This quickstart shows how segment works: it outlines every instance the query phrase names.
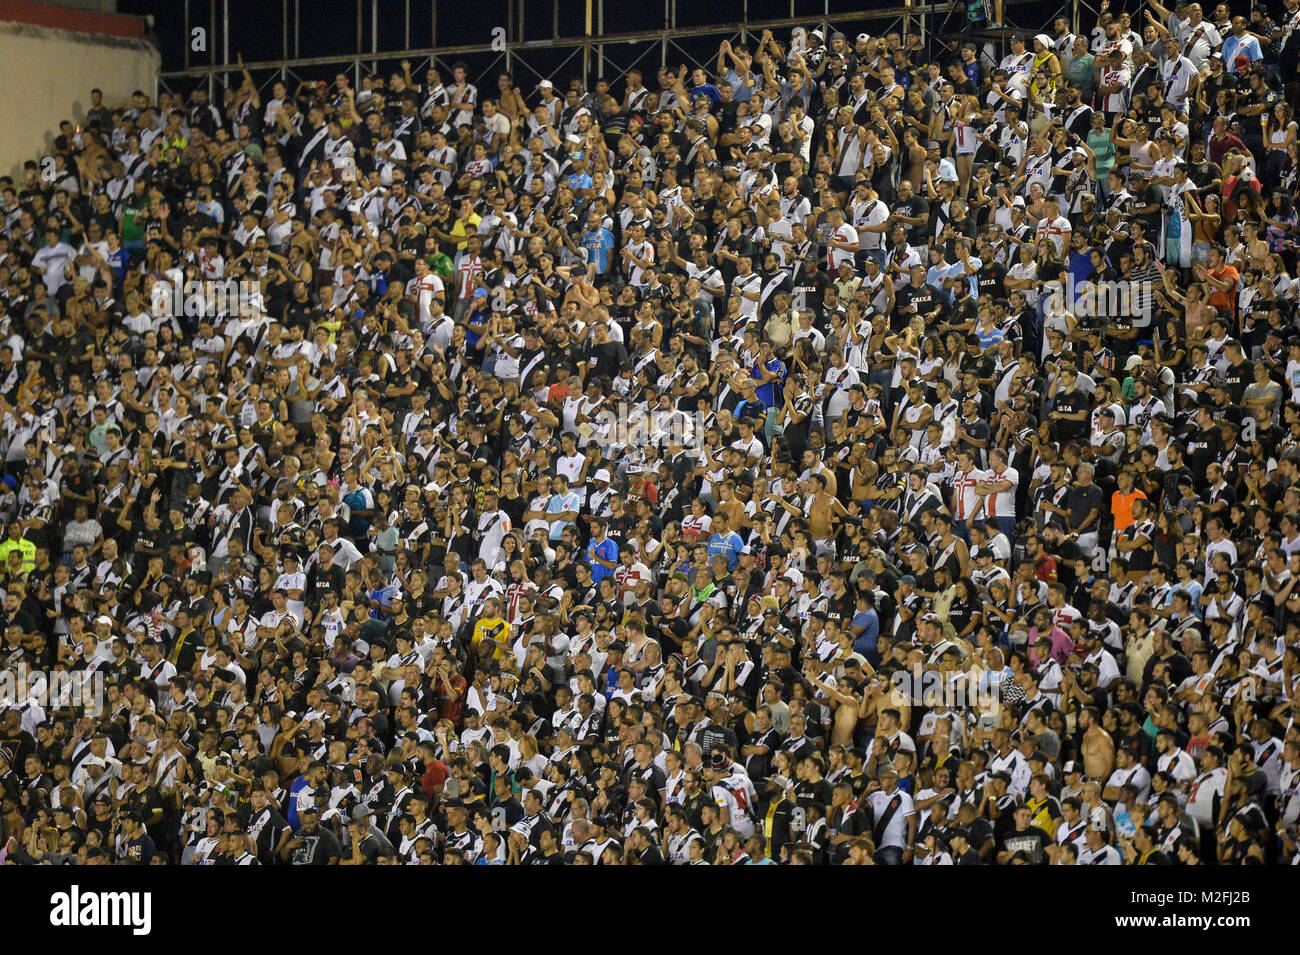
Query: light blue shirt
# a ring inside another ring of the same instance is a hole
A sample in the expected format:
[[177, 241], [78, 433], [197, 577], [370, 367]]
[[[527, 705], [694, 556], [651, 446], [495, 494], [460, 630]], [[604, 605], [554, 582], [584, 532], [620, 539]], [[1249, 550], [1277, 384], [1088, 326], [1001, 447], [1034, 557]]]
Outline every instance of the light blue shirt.
[[1262, 52], [1258, 40], [1252, 35], [1248, 33], [1240, 38], [1230, 33], [1224, 39], [1222, 54], [1227, 72], [1236, 73], [1235, 58], [1239, 55], [1247, 55], [1253, 63], [1262, 59]]
[[955, 266], [951, 263], [945, 263], [940, 266], [930, 266], [927, 270], [925, 284], [932, 286], [945, 301], [951, 302], [954, 297], [951, 289], [945, 287], [944, 283], [948, 279], [958, 277], [963, 272], [960, 264]]
[[[974, 255], [970, 255], [969, 260], [976, 271], [971, 273], [966, 279], [969, 283], [971, 294], [974, 298], [978, 300], [979, 291], [978, 284], [978, 271], [982, 266], [982, 259]], [[953, 264], [952, 278], [960, 278], [964, 272], [965, 266], [963, 262], [959, 261]]]
[[[581, 497], [574, 491], [570, 490], [563, 498], [558, 494], [553, 494], [547, 504], [547, 514], [555, 514], [570, 511], [577, 512], [581, 506]], [[555, 521], [550, 524], [549, 541], [560, 541], [564, 528], [575, 526], [574, 521]]]
[[747, 86], [743, 84], [743, 79], [734, 68], [729, 68], [726, 75], [725, 79], [728, 84], [732, 86], [733, 92], [733, 101], [738, 102], [743, 102], [749, 100], [752, 96], [754, 92], [755, 86], [751, 85]]
[[730, 531], [725, 535], [718, 533], [713, 534], [708, 543], [708, 553], [711, 558], [720, 554], [728, 558], [728, 570], [734, 570], [737, 563], [740, 550], [744, 547], [744, 543], [740, 536], [734, 531]]

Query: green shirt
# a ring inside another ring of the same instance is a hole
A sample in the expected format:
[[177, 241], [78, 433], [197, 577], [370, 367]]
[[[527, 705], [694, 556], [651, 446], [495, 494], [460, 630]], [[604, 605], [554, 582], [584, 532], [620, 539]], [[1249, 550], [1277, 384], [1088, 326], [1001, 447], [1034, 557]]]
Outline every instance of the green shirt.
[[1085, 102], [1089, 101], [1093, 93], [1095, 82], [1095, 74], [1093, 70], [1095, 58], [1090, 52], [1072, 59], [1067, 71], [1071, 84], [1080, 90], [1080, 99]]
[[452, 277], [454, 273], [454, 269], [452, 261], [446, 254], [440, 252], [428, 258], [427, 260], [432, 270], [442, 279], [448, 279]]
[[1104, 182], [1115, 162], [1116, 151], [1115, 144], [1111, 141], [1109, 130], [1104, 129], [1100, 131], [1090, 130], [1087, 137], [1087, 145], [1096, 154], [1096, 167], [1098, 180]]
[[140, 240], [144, 235], [145, 229], [146, 212], [148, 205], [148, 197], [136, 197], [132, 196], [123, 203], [122, 224], [122, 241]]

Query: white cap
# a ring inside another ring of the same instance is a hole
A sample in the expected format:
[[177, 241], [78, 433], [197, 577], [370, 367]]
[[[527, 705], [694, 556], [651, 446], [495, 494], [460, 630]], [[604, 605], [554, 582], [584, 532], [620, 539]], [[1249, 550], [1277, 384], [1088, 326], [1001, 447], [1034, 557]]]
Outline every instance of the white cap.
[[600, 481], [611, 482], [611, 476], [609, 470], [602, 468], [597, 470], [593, 479]]
[[857, 43], [865, 43], [870, 41], [871, 39], [870, 35], [864, 32], [857, 35], [856, 40]]
[[100, 614], [94, 621], [96, 625], [103, 623], [112, 626], [114, 622], [112, 618], [106, 615]]
[[548, 79], [542, 79], [538, 85], [538, 89], [553, 89], [553, 83]]

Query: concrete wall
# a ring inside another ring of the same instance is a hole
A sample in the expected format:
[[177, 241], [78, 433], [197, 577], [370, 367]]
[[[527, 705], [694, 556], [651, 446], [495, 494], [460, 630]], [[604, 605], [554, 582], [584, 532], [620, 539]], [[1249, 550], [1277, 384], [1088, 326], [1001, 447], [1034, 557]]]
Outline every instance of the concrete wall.
[[19, 179], [23, 162], [43, 155], [56, 134], [60, 120], [81, 121], [90, 107], [90, 90], [96, 86], [104, 92], [104, 104], [111, 109], [129, 103], [131, 93], [138, 88], [153, 98], [160, 61], [157, 51], [146, 41], [72, 32], [42, 26], [0, 22], [0, 89], [6, 90], [0, 101], [0, 173]]

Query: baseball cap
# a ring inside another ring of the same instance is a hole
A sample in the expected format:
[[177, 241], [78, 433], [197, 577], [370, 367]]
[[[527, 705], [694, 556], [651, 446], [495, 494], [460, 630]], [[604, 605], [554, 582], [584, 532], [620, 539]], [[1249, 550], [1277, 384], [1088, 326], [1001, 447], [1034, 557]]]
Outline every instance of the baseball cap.
[[538, 89], [553, 89], [554, 87], [552, 82], [548, 79], [542, 79], [538, 84]]
[[870, 41], [871, 39], [870, 35], [864, 32], [863, 33], [859, 33], [855, 39], [857, 43], [865, 43]]

